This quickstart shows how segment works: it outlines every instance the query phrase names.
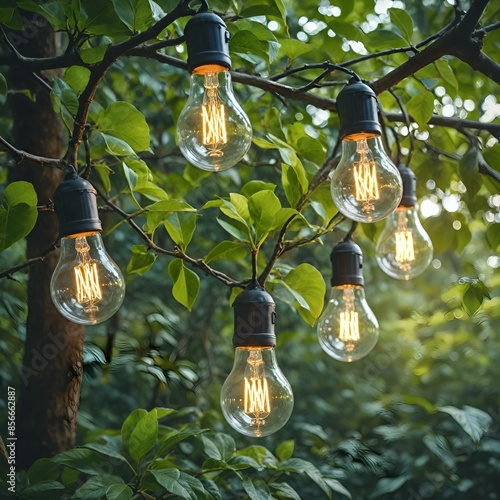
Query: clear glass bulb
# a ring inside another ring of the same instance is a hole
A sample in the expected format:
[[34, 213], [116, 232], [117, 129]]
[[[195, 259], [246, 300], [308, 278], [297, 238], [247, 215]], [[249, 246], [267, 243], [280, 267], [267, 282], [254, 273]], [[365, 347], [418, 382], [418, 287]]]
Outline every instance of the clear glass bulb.
[[418, 217], [417, 209], [413, 206], [409, 207], [400, 206], [396, 211], [387, 218], [385, 226], [377, 241], [376, 248], [376, 259], [381, 269], [390, 276], [397, 279], [408, 280], [420, 275], [430, 264], [433, 254], [433, 247], [431, 239], [425, 231]]
[[118, 310], [122, 303], [125, 295], [125, 281], [120, 270], [107, 253], [104, 247], [100, 233], [94, 233], [86, 236], [66, 237], [61, 239], [61, 255], [52, 277], [50, 287], [51, 296], [55, 306], [62, 315], [75, 323], [91, 325], [99, 323], [109, 318]]
[[340, 212], [352, 220], [363, 222], [374, 222], [384, 218], [394, 211], [401, 201], [402, 193], [402, 180], [397, 168], [386, 154], [380, 136], [370, 137], [360, 134], [356, 136], [349, 136], [348, 140], [344, 139], [342, 143], [342, 154], [341, 159], [331, 178], [331, 191], [334, 202]]
[[221, 406], [223, 415], [227, 421], [234, 429], [242, 434], [254, 437], [262, 437], [272, 434], [284, 426], [292, 413], [294, 401], [292, 389], [279, 367], [276, 360], [274, 347], [236, 347], [235, 352], [235, 359], [233, 368], [223, 385], [221, 393]]
[[230, 73], [224, 67], [213, 65], [197, 67], [191, 76], [190, 96], [179, 117], [177, 125], [177, 137], [179, 146], [184, 157], [194, 165], [202, 169], [216, 172], [230, 168], [240, 161], [249, 149], [252, 139], [252, 129], [249, 119], [236, 100], [232, 89]]
[[366, 302], [363, 287], [356, 285], [343, 285], [332, 287], [329, 301], [318, 322], [317, 326], [319, 343], [325, 352], [336, 360], [347, 362], [356, 361], [367, 355], [376, 345], [379, 335], [379, 326], [376, 318]]

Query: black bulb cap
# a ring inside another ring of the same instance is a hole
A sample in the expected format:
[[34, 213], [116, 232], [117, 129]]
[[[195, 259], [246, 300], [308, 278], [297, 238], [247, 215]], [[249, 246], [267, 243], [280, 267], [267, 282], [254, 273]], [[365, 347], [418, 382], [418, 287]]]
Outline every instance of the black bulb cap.
[[271, 295], [256, 282], [253, 282], [237, 296], [233, 303], [234, 311], [234, 326], [233, 347], [274, 347], [276, 344], [276, 337], [274, 327], [276, 320], [275, 303]]
[[187, 23], [184, 30], [188, 55], [187, 63], [189, 71], [192, 72], [198, 67], [208, 65], [219, 65], [231, 70], [231, 60], [229, 54], [229, 44], [230, 34], [223, 20], [215, 14], [206, 12], [202, 12], [194, 15]]
[[330, 256], [332, 267], [332, 276], [331, 283], [332, 287], [346, 285], [355, 285], [364, 286], [364, 280], [362, 272], [363, 262], [363, 256], [360, 247], [352, 241], [345, 241], [336, 245], [333, 249]]
[[416, 177], [414, 173], [410, 168], [406, 166], [398, 165], [398, 169], [400, 173], [402, 179], [403, 187], [403, 193], [401, 201], [399, 206], [408, 207], [412, 207], [416, 206], [417, 202], [416, 189]]
[[337, 109], [340, 122], [340, 138], [349, 140], [349, 136], [355, 136], [359, 134], [365, 134], [369, 136], [381, 136], [381, 127], [378, 120], [378, 104], [375, 92], [368, 86], [354, 76], [347, 85], [342, 89], [337, 98]]
[[103, 229], [98, 215], [97, 198], [97, 192], [89, 182], [79, 176], [74, 172], [70, 172], [59, 185], [56, 190], [54, 196], [54, 207], [59, 219], [59, 233], [60, 237], [65, 237], [84, 233], [99, 232]]

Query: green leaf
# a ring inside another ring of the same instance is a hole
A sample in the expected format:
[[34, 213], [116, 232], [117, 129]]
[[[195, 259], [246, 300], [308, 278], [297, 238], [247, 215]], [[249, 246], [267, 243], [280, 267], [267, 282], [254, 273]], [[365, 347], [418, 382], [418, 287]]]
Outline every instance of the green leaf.
[[323, 308], [326, 288], [325, 283], [321, 274], [316, 268], [309, 264], [299, 264], [298, 268], [291, 270], [283, 281], [303, 299], [298, 301], [297, 296], [294, 296], [295, 299], [294, 306], [305, 321], [312, 326], [321, 313]]
[[459, 171], [460, 177], [467, 189], [466, 198], [469, 200], [473, 201], [482, 185], [482, 177], [479, 173], [478, 160], [479, 162], [479, 152], [476, 147], [472, 147], [461, 157], [459, 164]]
[[168, 266], [168, 272], [173, 282], [172, 294], [177, 301], [190, 311], [197, 297], [200, 286], [200, 279], [194, 272], [186, 268], [180, 259], [173, 259]]
[[116, 156], [135, 156], [135, 153], [131, 146], [125, 141], [114, 136], [102, 133], [102, 136], [105, 142], [106, 147], [106, 151], [110, 154]]
[[218, 224], [224, 229], [232, 236], [241, 242], [250, 243], [250, 237], [248, 232], [248, 228], [240, 222], [236, 220], [226, 221], [219, 219], [217, 219]]
[[281, 461], [287, 460], [292, 457], [294, 450], [294, 440], [292, 439], [293, 440], [288, 440], [281, 443], [277, 446], [276, 450], [276, 454]]
[[[396, 32], [385, 29], [377, 29], [364, 35], [364, 45], [369, 48], [371, 52], [380, 51], [408, 46], [407, 45], [407, 41], [401, 36], [396, 33]], [[361, 38], [361, 32], [359, 38]]]
[[423, 91], [418, 94], [410, 99], [406, 105], [407, 112], [415, 119], [420, 128], [424, 127], [432, 116], [434, 109], [434, 97], [432, 93], [428, 91]]
[[464, 307], [469, 316], [473, 316], [481, 306], [483, 302], [484, 297], [483, 290], [479, 287], [473, 284], [469, 284], [465, 293], [464, 294], [462, 299]]
[[237, 450], [234, 454], [235, 457], [247, 457], [252, 459], [258, 467], [265, 467], [274, 469], [277, 468], [278, 463], [275, 456], [266, 448], [262, 446], [258, 445], [253, 445], [239, 450]]
[[250, 215], [252, 219], [259, 246], [274, 227], [277, 213], [281, 208], [281, 203], [277, 196], [270, 190], [264, 190], [256, 193], [248, 199], [248, 207]]
[[54, 480], [50, 480], [48, 481], [43, 481], [36, 484], [33, 484], [26, 488], [22, 490], [22, 493], [19, 498], [25, 499], [52, 498], [60, 498], [61, 492], [66, 487], [61, 483]]
[[391, 8], [388, 12], [390, 13], [391, 21], [398, 29], [408, 43], [411, 44], [412, 37], [414, 28], [412, 19], [409, 15], [405, 10], [395, 8]]
[[140, 420], [146, 416], [148, 412], [143, 409], [137, 409], [131, 412], [123, 424], [121, 429], [121, 433], [122, 443], [125, 450], [129, 451], [129, 447], [130, 437], [135, 428]]
[[491, 223], [486, 230], [486, 239], [489, 245], [492, 250], [496, 251], [500, 243], [500, 226], [496, 223]]
[[259, 39], [252, 31], [246, 30], [240, 30], [233, 34], [232, 35], [230, 41], [230, 52], [253, 64], [259, 64], [260, 59], [264, 60], [268, 65], [270, 61], [269, 46], [267, 42], [259, 40]]
[[127, 2], [123, 2], [123, 0], [112, 0], [116, 12], [123, 23], [130, 29], [132, 33], [136, 33], [146, 30], [154, 21], [150, 0], [128, 0]]
[[130, 487], [124, 484], [111, 484], [106, 491], [106, 500], [128, 500], [132, 498], [133, 492]]
[[150, 141], [149, 128], [143, 114], [138, 111], [132, 104], [118, 101], [111, 104], [99, 115], [99, 119], [95, 126], [98, 130], [104, 134], [112, 136], [121, 140], [128, 144], [134, 151], [138, 152], [148, 150]]
[[36, 222], [38, 214], [37, 207], [37, 196], [32, 184], [24, 181], [18, 181], [10, 184], [5, 188], [4, 199], [0, 207], [0, 252], [9, 247], [17, 241], [26, 236], [33, 228]]
[[193, 213], [177, 212], [170, 215], [163, 223], [169, 235], [175, 244], [179, 246], [182, 250], [186, 249], [190, 242], [196, 228], [197, 215]]
[[285, 56], [292, 60], [302, 56], [314, 50], [314, 46], [309, 43], [305, 43], [298, 40], [292, 39], [285, 39], [281, 41], [279, 57]]
[[138, 463], [154, 446], [158, 437], [158, 423], [156, 411], [154, 408], [153, 410], [142, 417], [137, 423], [130, 436], [129, 442], [128, 444], [130, 456]]
[[301, 498], [298, 494], [289, 484], [285, 483], [270, 483], [269, 486], [275, 493], [276, 498], [282, 500], [301, 500]]
[[132, 248], [132, 255], [131, 259], [128, 264], [126, 270], [128, 274], [133, 274], [142, 275], [150, 269], [153, 265], [156, 260], [157, 255], [149, 251], [145, 245], [134, 245]]
[[250, 198], [251, 196], [259, 191], [266, 190], [270, 190], [274, 192], [276, 185], [272, 183], [259, 180], [253, 180], [246, 183], [241, 189], [241, 194], [247, 198]]
[[289, 165], [283, 162], [282, 167], [282, 175], [281, 179], [285, 193], [287, 199], [291, 207], [295, 207], [303, 194], [305, 193], [305, 189], [303, 189], [303, 184], [300, 180], [296, 170]]
[[[190, 480], [196, 480], [175, 468], [167, 468], [158, 470], [152, 469], [151, 472], [159, 484], [169, 492], [184, 499], [198, 500], [195, 491], [193, 491]], [[200, 482], [200, 486], [203, 490], [203, 487]]]
[[166, 220], [169, 215], [176, 212], [193, 212], [197, 210], [183, 200], [162, 200], [146, 207], [147, 214], [146, 221], [147, 232], [153, 232], [158, 226], [160, 224]]
[[445, 87], [448, 93], [451, 97], [455, 97], [457, 93], [458, 89], [458, 83], [454, 73], [452, 69], [448, 63], [445, 59], [441, 58], [434, 62], [434, 66], [435, 65], [441, 78], [441, 82]]
[[103, 456], [93, 450], [82, 448], [74, 448], [74, 449], [61, 453], [52, 458], [53, 462], [90, 475], [97, 475], [102, 474], [103, 470], [102, 471]]
[[72, 116], [77, 114], [79, 104], [77, 95], [74, 89], [67, 83], [63, 80], [55, 76], [52, 83], [52, 89], [51, 96], [55, 111], [59, 113], [61, 112], [61, 107], [64, 107]]
[[213, 261], [218, 260], [240, 260], [244, 258], [247, 252], [247, 248], [242, 242], [226, 241], [222, 241], [214, 247], [204, 259], [203, 259], [207, 264]]
[[83, 49], [80, 53], [80, 56], [83, 62], [87, 64], [94, 64], [100, 62], [104, 58], [108, 45], [100, 45], [95, 47]]
[[325, 483], [329, 486], [331, 490], [340, 494], [350, 499], [352, 498], [351, 494], [350, 493], [338, 480], [326, 477], [324, 477], [324, 479]]
[[409, 476], [405, 474], [397, 477], [385, 477], [378, 480], [375, 487], [371, 493], [369, 498], [378, 498], [384, 495], [396, 492], [409, 480]]
[[330, 489], [324, 478], [322, 477], [321, 473], [312, 463], [302, 459], [296, 458], [290, 458], [290, 459], [281, 463], [278, 470], [288, 471], [308, 476], [313, 482], [319, 486], [326, 495], [330, 497]]
[[267, 485], [262, 479], [258, 478], [254, 478], [253, 481], [250, 477], [245, 477], [242, 482], [243, 487], [245, 491], [248, 495], [251, 500], [271, 500], [271, 494]]
[[119, 477], [107, 474], [103, 474], [98, 476], [94, 476], [89, 479], [79, 488], [76, 491], [72, 498], [77, 499], [86, 499], [84, 500], [100, 499], [105, 496], [107, 491], [110, 486], [123, 484], [123, 480]]
[[39, 483], [43, 481], [51, 480], [55, 480], [59, 478], [59, 466], [50, 460], [51, 459], [43, 458], [39, 459], [29, 468], [28, 473], [30, 484]]
[[451, 406], [442, 406], [437, 408], [437, 411], [443, 412], [449, 414], [462, 428], [470, 437], [475, 444], [479, 444], [480, 440], [488, 430], [492, 422], [492, 419], [489, 414], [475, 407], [465, 406], [461, 409]]
[[73, 90], [78, 97], [83, 91], [88, 83], [91, 73], [89, 69], [81, 66], [71, 66], [65, 70], [64, 75], [64, 80]]

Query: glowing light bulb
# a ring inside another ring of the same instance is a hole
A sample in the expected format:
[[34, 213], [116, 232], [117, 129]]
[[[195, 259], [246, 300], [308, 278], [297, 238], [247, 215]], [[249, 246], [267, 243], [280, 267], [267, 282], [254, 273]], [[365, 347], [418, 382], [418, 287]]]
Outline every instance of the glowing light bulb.
[[125, 293], [125, 281], [119, 268], [111, 259], [105, 250], [99, 233], [71, 238], [66, 237], [61, 239], [61, 256], [52, 277], [50, 286], [51, 296], [54, 304], [60, 313], [75, 323], [84, 324], [94, 324], [102, 322], [112, 316], [119, 308], [123, 301]]
[[248, 287], [238, 295], [233, 304], [234, 310], [234, 329], [233, 344], [235, 348], [235, 358], [233, 367], [222, 387], [220, 399], [222, 412], [228, 423], [237, 431], [248, 436], [259, 437], [270, 435], [284, 426], [292, 413], [294, 400], [291, 386], [278, 366], [275, 353], [276, 336], [274, 332], [275, 314], [275, 304], [272, 298], [255, 280]]
[[219, 16], [208, 12], [195, 14], [186, 24], [185, 33], [188, 55], [188, 67], [191, 73], [191, 81], [189, 98], [179, 117], [177, 125], [177, 137], [179, 148], [186, 159], [194, 165], [202, 169], [216, 172], [230, 168], [240, 161], [249, 149], [252, 139], [252, 128], [248, 117], [236, 100], [233, 92], [229, 70], [231, 66], [228, 47], [229, 33], [225, 24]]
[[363, 287], [362, 264], [362, 255], [360, 247], [351, 241], [345, 241], [338, 244], [331, 253], [331, 257], [333, 272], [331, 293], [327, 304], [318, 321], [317, 329], [319, 342], [324, 351], [335, 359], [346, 362], [356, 361], [367, 355], [377, 343], [379, 335], [379, 329], [377, 320], [366, 301]]
[[261, 437], [272, 434], [284, 426], [288, 420], [293, 410], [293, 393], [290, 385], [277, 364], [274, 347], [251, 348], [237, 347], [235, 351], [235, 359], [232, 371], [224, 382], [221, 393], [221, 409], [226, 420], [237, 431], [248, 436]]
[[96, 198], [97, 192], [89, 182], [72, 171], [67, 175], [54, 194], [54, 204], [59, 220], [59, 233], [61, 237], [60, 258], [52, 276], [50, 287], [51, 297], [55, 306], [61, 314], [73, 322], [81, 324], [96, 324], [109, 318], [118, 310], [123, 301], [125, 293], [125, 282], [120, 270], [106, 252], [99, 232], [103, 228], [99, 219]]
[[332, 288], [329, 301], [318, 323], [318, 338], [321, 346], [325, 352], [335, 359], [346, 362], [356, 361], [367, 355], [376, 345], [379, 335], [378, 323], [373, 313], [367, 304], [362, 286], [345, 285]]
[[342, 155], [340, 161], [331, 178], [331, 192], [333, 200], [339, 211], [350, 219], [361, 222], [375, 222], [388, 216], [399, 204], [402, 194], [402, 182], [398, 170], [385, 151], [380, 137], [381, 129], [377, 116], [377, 101], [375, 93], [358, 79], [354, 77], [338, 95], [337, 106], [340, 122], [340, 137], [342, 141]]
[[351, 219], [360, 222], [373, 222], [383, 219], [393, 212], [400, 202], [402, 193], [402, 185], [400, 176], [396, 167], [383, 150], [382, 142], [380, 137], [367, 138], [359, 136], [357, 140], [351, 139], [344, 139], [342, 145], [342, 157], [331, 178], [331, 189], [332, 197], [339, 211]]
[[430, 238], [424, 229], [418, 217], [415, 192], [416, 188], [416, 179], [412, 171], [407, 167], [401, 167], [400, 171], [403, 179], [404, 191], [402, 202], [395, 212], [388, 217], [384, 228], [377, 241], [376, 248], [376, 259], [381, 269], [390, 276], [397, 279], [408, 280], [420, 275], [430, 264], [433, 254], [433, 246]]
[[252, 139], [252, 129], [249, 119], [235, 99], [231, 86], [231, 77], [228, 71], [221, 67], [216, 71], [211, 67], [204, 66], [195, 70], [191, 77], [191, 88], [189, 98], [178, 120], [177, 129], [178, 144], [185, 158], [194, 165], [202, 169], [216, 172], [230, 168], [240, 161], [249, 149]]

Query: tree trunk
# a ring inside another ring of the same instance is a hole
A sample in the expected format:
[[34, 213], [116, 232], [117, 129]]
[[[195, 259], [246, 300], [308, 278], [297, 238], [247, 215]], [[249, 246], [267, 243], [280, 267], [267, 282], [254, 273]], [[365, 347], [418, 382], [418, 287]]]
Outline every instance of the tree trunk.
[[[20, 468], [27, 468], [38, 458], [51, 456], [75, 446], [76, 423], [80, 392], [84, 335], [84, 327], [70, 322], [60, 315], [52, 304], [49, 287], [51, 277], [60, 253], [56, 251], [49, 254], [45, 260], [31, 267], [28, 285], [28, 313], [25, 348], [19, 393], [17, 432], [17, 463]], [[35, 103], [19, 92], [11, 97], [13, 123], [13, 143], [19, 148], [39, 155], [57, 158], [63, 156], [63, 127], [59, 116], [53, 112], [48, 89], [30, 73], [17, 68], [12, 68], [12, 78], [16, 89], [30, 89], [35, 99]], [[56, 55], [59, 49], [59, 38], [40, 16], [26, 14], [24, 31], [9, 34], [9, 38], [18, 51], [27, 56], [44, 57]], [[61, 180], [61, 171], [23, 162], [12, 172], [15, 179], [32, 182], [38, 195], [39, 204], [44, 204], [53, 197], [54, 190]], [[58, 233], [58, 223], [56, 215], [50, 212], [40, 212], [36, 226], [27, 238], [27, 258], [38, 256], [54, 242]]]

